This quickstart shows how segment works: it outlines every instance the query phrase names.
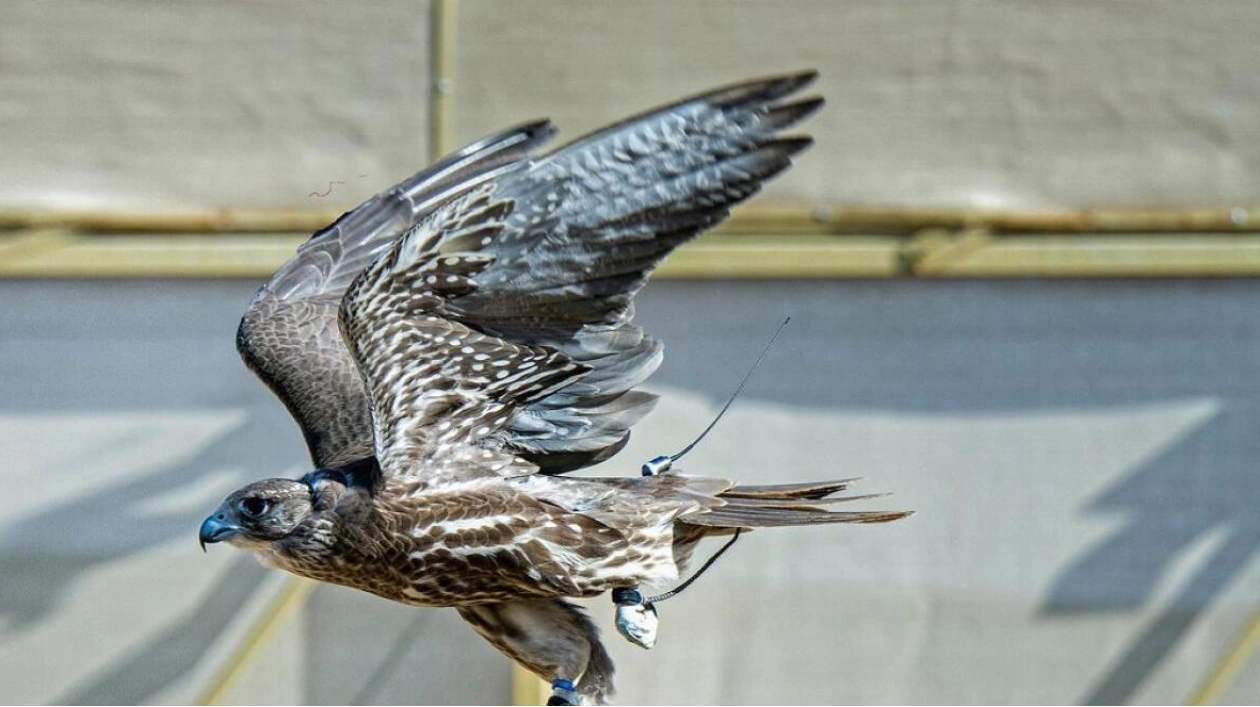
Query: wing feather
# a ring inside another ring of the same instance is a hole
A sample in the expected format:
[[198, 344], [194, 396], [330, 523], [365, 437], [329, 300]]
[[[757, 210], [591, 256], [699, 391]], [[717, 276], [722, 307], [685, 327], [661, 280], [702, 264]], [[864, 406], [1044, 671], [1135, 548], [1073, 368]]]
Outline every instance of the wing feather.
[[634, 390], [656, 369], [662, 358], [661, 345], [633, 324], [633, 298], [657, 264], [677, 247], [728, 216], [730, 207], [757, 192], [763, 182], [789, 166], [793, 156], [810, 145], [809, 138], [783, 138], [777, 132], [807, 117], [823, 104], [819, 97], [780, 105], [775, 101], [802, 88], [815, 78], [814, 72], [751, 81], [705, 93], [641, 115], [579, 139], [539, 158], [530, 167], [495, 180], [494, 195], [516, 204], [503, 227], [503, 236], [492, 243], [496, 261], [476, 277], [477, 290], [450, 303], [450, 316], [505, 339], [552, 348], [593, 369], [581, 382], [518, 410], [501, 437], [505, 445], [553, 473], [601, 461], [622, 448], [634, 423], [651, 409], [655, 397]]
[[237, 333], [237, 348], [245, 362], [285, 404], [302, 429], [313, 462], [320, 467], [341, 466], [372, 454], [371, 420], [362, 379], [343, 342], [336, 318], [341, 298], [354, 279], [395, 240], [439, 204], [507, 171], [527, 156], [529, 150], [550, 138], [555, 130], [544, 120], [508, 129], [467, 146], [350, 211], [307, 241], [258, 291], [242, 319]]
[[512, 342], [481, 332], [448, 316], [449, 303], [476, 290], [475, 278], [496, 260], [489, 250], [463, 251], [452, 244], [468, 244], [468, 233], [479, 233], [476, 243], [483, 247], [502, 237], [502, 228], [512, 202], [491, 199], [487, 187], [458, 198], [439, 209], [397, 241], [361, 275], [344, 297], [340, 312], [341, 327], [350, 352], [363, 375], [371, 406], [376, 455], [386, 473], [430, 483], [456, 480], [488, 473], [529, 473], [534, 468], [521, 464], [506, 472], [502, 469], [514, 457], [494, 454], [490, 441], [505, 427], [515, 410], [550, 394], [584, 375], [589, 369], [553, 349]]
[[[259, 293], [242, 323], [241, 354], [286, 403], [303, 428], [317, 463], [368, 450], [402, 459], [435, 458], [434, 450], [458, 445], [516, 455], [552, 474], [602, 461], [624, 445], [631, 427], [651, 408], [655, 396], [635, 390], [661, 363], [661, 345], [633, 324], [633, 298], [657, 264], [676, 247], [727, 217], [730, 207], [757, 192], [764, 181], [783, 171], [810, 140], [779, 135], [822, 105], [818, 98], [779, 102], [813, 80], [814, 72], [744, 82], [701, 94], [621, 122], [533, 159], [527, 152], [551, 134], [550, 127], [538, 122], [475, 144], [350, 213], [312, 239]], [[532, 364], [531, 372], [502, 387], [484, 375], [488, 362], [509, 366]], [[472, 435], [440, 437], [429, 427], [471, 425]], [[340, 299], [341, 331], [355, 352], [352, 356], [331, 320]], [[360, 368], [371, 394], [351, 374]], [[286, 316], [299, 302], [303, 316]], [[312, 376], [325, 382], [310, 390]]]

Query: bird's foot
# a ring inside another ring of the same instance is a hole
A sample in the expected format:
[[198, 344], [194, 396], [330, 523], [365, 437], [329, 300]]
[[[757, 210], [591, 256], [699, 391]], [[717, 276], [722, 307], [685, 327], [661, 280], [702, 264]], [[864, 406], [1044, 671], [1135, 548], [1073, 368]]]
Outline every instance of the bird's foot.
[[580, 698], [573, 683], [567, 679], [559, 678], [552, 681], [552, 693], [546, 703], [548, 705], [559, 705], [574, 706], [580, 704]]
[[650, 649], [655, 645], [659, 620], [657, 612], [653, 604], [644, 600], [640, 592], [631, 588], [617, 588], [611, 593], [616, 606], [615, 624], [619, 633], [629, 641], [645, 649]]

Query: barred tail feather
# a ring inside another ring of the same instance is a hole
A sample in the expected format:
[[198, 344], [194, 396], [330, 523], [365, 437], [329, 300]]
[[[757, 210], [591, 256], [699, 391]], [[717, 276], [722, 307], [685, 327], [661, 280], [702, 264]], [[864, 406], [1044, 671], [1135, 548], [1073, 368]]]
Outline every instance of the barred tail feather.
[[681, 522], [694, 525], [718, 528], [742, 528], [746, 529], [766, 527], [798, 526], [837, 523], [882, 523], [901, 519], [913, 513], [909, 511], [887, 512], [846, 512], [812, 511], [790, 508], [772, 508], [727, 506], [707, 513], [681, 518]]
[[849, 485], [862, 479], [854, 478], [828, 481], [769, 485], [738, 485], [726, 491], [722, 494], [724, 498], [796, 498], [819, 499], [824, 498], [838, 491], [847, 489]]
[[871, 494], [837, 497], [830, 495], [846, 488], [854, 479], [821, 482], [775, 485], [749, 486], [735, 486], [717, 496], [726, 504], [711, 508], [704, 512], [684, 516], [678, 520], [689, 525], [723, 529], [795, 526], [840, 523], [880, 523], [893, 521], [911, 515], [911, 511], [834, 511], [826, 508], [831, 505], [880, 497], [887, 494]]

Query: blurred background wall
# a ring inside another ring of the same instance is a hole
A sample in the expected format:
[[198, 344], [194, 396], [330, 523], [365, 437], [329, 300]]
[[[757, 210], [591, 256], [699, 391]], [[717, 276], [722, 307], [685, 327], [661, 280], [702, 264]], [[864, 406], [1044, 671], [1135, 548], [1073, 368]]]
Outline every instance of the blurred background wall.
[[[854, 2], [660, 1], [621, 3], [459, 1], [448, 87], [454, 106], [453, 139], [468, 141], [513, 122], [547, 115], [570, 137], [683, 94], [740, 78], [812, 67], [823, 72], [817, 87], [830, 104], [809, 126], [820, 138], [810, 158], [767, 190], [774, 198], [819, 203], [1010, 206], [1243, 205], [1255, 200], [1260, 153], [1254, 3], [1238, 2]], [[5, 3], [0, 81], [5, 158], [0, 166], [0, 203], [21, 206], [306, 206], [335, 179], [335, 205], [350, 204], [430, 160], [431, 19], [428, 3], [396, 0], [347, 7], [342, 2], [172, 4], [134, 1], [41, 3], [16, 0]]]
[[[667, 362], [652, 384], [665, 399], [606, 473], [632, 473], [640, 459], [677, 448], [709, 419], [782, 315], [797, 317], [744, 399], [689, 461], [689, 470], [771, 482], [851, 475], [918, 515], [892, 526], [755, 533], [685, 595], [664, 605], [661, 646], [646, 654], [611, 636], [624, 703], [1256, 702], [1260, 687], [1251, 658], [1260, 590], [1255, 513], [1260, 247], [1256, 230], [1260, 5], [1250, 2], [559, 2], [32, 2], [10, 0], [0, 6], [0, 443], [11, 491], [0, 506], [0, 702], [499, 703], [514, 699], [512, 672], [449, 611], [412, 610], [332, 588], [293, 584], [237, 553], [196, 551], [195, 526], [224, 493], [252, 478], [304, 472], [302, 441], [284, 411], [236, 360], [231, 336], [251, 292], [312, 228], [456, 146], [511, 123], [550, 115], [568, 138], [687, 93], [752, 76], [817, 67], [828, 107], [805, 127], [817, 144], [719, 234], [683, 251], [645, 291], [638, 315], [667, 345]], [[590, 607], [608, 628], [609, 601]]]

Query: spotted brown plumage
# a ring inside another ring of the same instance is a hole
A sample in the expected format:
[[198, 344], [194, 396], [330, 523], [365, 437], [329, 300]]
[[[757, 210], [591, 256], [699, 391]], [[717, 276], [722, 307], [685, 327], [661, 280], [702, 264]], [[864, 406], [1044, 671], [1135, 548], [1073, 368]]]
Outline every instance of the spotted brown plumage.
[[589, 617], [564, 599], [677, 581], [700, 539], [755, 527], [889, 521], [904, 513], [831, 511], [846, 481], [745, 487], [725, 479], [666, 474], [640, 478], [572, 478], [560, 474], [605, 460], [622, 448], [632, 426], [650, 409], [655, 397], [636, 389], [661, 362], [661, 346], [633, 324], [633, 298], [655, 266], [677, 246], [725, 218], [729, 209], [784, 169], [811, 141], [778, 133], [818, 109], [821, 98], [781, 102], [815, 78], [810, 72], [742, 83], [702, 94], [618, 123], [546, 154], [531, 153], [554, 133], [546, 121], [519, 126], [472, 144], [356, 208], [313, 237], [259, 290], [241, 322], [236, 344], [246, 362], [288, 407], [302, 429], [316, 470], [298, 480], [266, 479], [235, 491], [202, 525], [201, 542], [230, 541], [280, 569], [413, 605], [456, 607], [476, 631], [520, 663], [586, 701], [601, 702], [612, 692], [612, 664]]

